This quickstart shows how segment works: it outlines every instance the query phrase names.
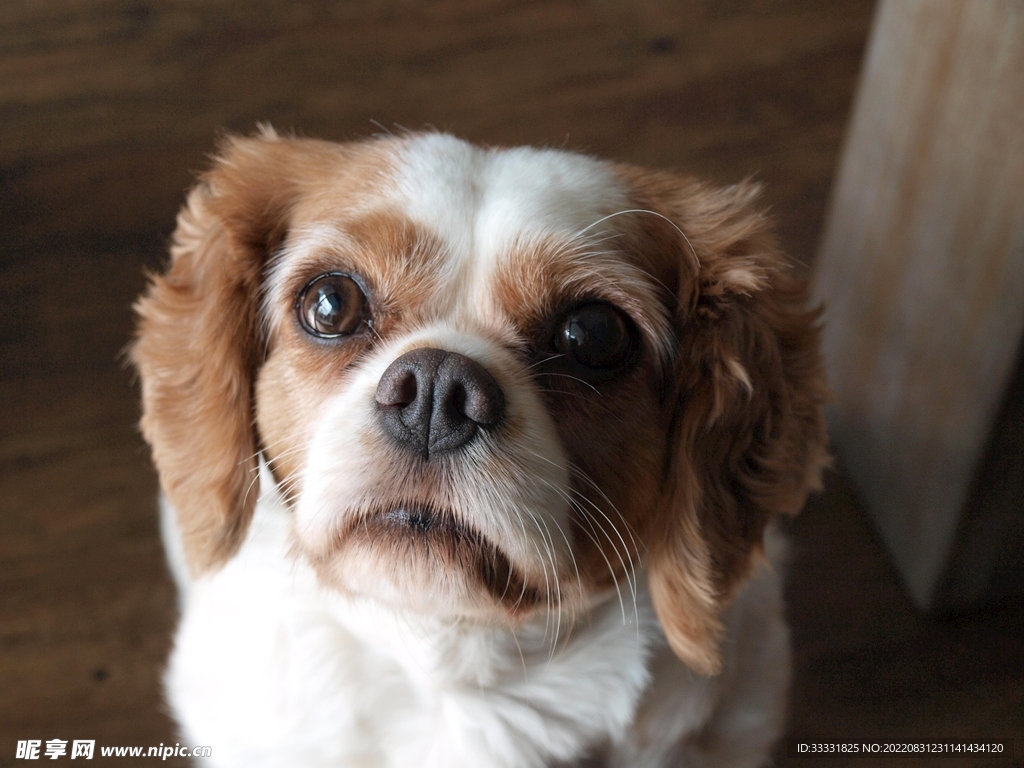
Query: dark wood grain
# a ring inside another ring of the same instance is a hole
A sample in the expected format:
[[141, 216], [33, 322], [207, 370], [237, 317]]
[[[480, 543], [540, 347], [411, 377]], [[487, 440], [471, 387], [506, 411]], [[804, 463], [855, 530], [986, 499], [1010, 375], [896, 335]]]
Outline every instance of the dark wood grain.
[[254, 3], [121, 2], [117, 0], [41, 3], [25, 0], [3, 4], [0, 13], [0, 190], [7, 202], [0, 225], [21, 243], [55, 235], [86, 239], [170, 228], [182, 191], [223, 128], [250, 132], [258, 121], [322, 138], [345, 139], [396, 125], [416, 128], [431, 125], [483, 142], [562, 144], [622, 160], [686, 169], [729, 182], [754, 174], [766, 182], [768, 202], [776, 206], [784, 236], [801, 260], [811, 255], [870, 16], [869, 0], [834, 0], [827, 9], [793, 0], [765, 2], [494, 2]]
[[[763, 181], [786, 246], [808, 262], [818, 236], [872, 11], [871, 0], [719, 0], [703, 2], [476, 2], [220, 3], [8, 0], [0, 5], [0, 446], [0, 765], [12, 764], [17, 738], [93, 738], [106, 745], [154, 745], [178, 740], [160, 702], [160, 676], [175, 619], [175, 598], [160, 548], [155, 512], [156, 479], [136, 427], [138, 394], [119, 356], [131, 333], [130, 304], [143, 285], [143, 268], [158, 266], [183, 192], [222, 128], [249, 131], [262, 119], [286, 130], [335, 139], [366, 135], [382, 125], [437, 126], [483, 142], [562, 145], [624, 160], [685, 169], [728, 183], [752, 174]], [[891, 738], [1024, 734], [1024, 682], [1019, 615], [994, 613], [960, 626], [920, 620], [906, 601], [847, 485], [839, 475], [796, 523], [789, 594], [798, 661], [791, 732], [802, 737], [833, 738], [844, 728]]]

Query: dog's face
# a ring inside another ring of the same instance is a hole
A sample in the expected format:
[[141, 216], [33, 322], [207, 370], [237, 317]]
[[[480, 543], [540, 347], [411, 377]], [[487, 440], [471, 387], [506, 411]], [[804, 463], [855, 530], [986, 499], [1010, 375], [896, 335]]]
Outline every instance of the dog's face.
[[257, 456], [263, 455], [292, 509], [295, 548], [329, 587], [414, 611], [507, 624], [550, 610], [573, 616], [618, 589], [624, 601], [645, 577], [666, 634], [679, 656], [702, 672], [717, 668], [718, 613], [758, 552], [764, 527], [774, 514], [798, 512], [824, 461], [823, 383], [813, 318], [746, 185], [718, 191], [689, 180], [549, 150], [489, 150], [436, 133], [339, 145], [269, 136], [231, 140], [181, 212], [169, 269], [139, 302], [140, 331], [132, 354], [143, 378], [144, 426], [166, 492], [176, 508], [190, 565], [197, 574], [216, 568], [238, 550], [254, 506]]

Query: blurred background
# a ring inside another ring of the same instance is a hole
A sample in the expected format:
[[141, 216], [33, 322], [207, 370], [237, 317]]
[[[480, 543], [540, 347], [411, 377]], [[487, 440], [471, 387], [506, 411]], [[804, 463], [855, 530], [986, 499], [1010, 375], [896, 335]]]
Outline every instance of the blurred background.
[[[0, 765], [13, 764], [17, 739], [96, 739], [102, 745], [154, 745], [179, 741], [161, 701], [160, 678], [176, 616], [174, 591], [165, 567], [156, 521], [157, 481], [137, 429], [138, 393], [122, 354], [132, 334], [131, 302], [144, 286], [144, 273], [162, 265], [177, 207], [223, 131], [252, 132], [260, 121], [300, 135], [344, 141], [395, 128], [438, 128], [481, 143], [557, 146], [639, 164], [682, 170], [722, 183], [759, 179], [785, 248], [814, 277], [816, 295], [835, 308], [825, 342], [838, 400], [830, 413], [838, 462], [824, 490], [790, 526], [794, 545], [787, 589], [796, 660], [789, 738], [893, 741], [1018, 739], [1016, 760], [946, 759], [941, 765], [1024, 765], [1024, 613], [1021, 584], [1024, 377], [1018, 360], [1024, 264], [1022, 3], [890, 0], [752, 0], [382, 0], [341, 2], [142, 0], [4, 0], [0, 16]], [[978, 411], [972, 422], [947, 428], [958, 451], [948, 471], [927, 419]], [[791, 759], [782, 745], [778, 764], [884, 766], [887, 761]], [[933, 323], [936, 306], [954, 320], [961, 302], [975, 335]], [[911, 387], [876, 371], [893, 371], [893, 359], [925, 379]], [[949, 286], [970, 285], [979, 269], [984, 278], [966, 303], [950, 299]], [[927, 389], [929, 382], [949, 382], [973, 409]], [[957, 235], [918, 244], [934, 219]], [[911, 438], [892, 427], [895, 415], [921, 427]], [[928, 495], [931, 475], [956, 481]], [[942, 283], [921, 300], [923, 274]], [[907, 328], [931, 328], [924, 348]], [[985, 338], [985, 367], [969, 354]], [[941, 268], [920, 258], [949, 252]], [[959, 378], [929, 360], [966, 370]]]

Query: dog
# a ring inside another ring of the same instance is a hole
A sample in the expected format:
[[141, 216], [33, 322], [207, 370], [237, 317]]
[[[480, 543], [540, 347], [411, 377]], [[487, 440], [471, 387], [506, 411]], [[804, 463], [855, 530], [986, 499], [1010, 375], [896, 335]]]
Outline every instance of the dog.
[[143, 427], [162, 486], [162, 529], [183, 612], [166, 674], [167, 698], [186, 740], [213, 747], [209, 765], [330, 767], [757, 766], [766, 761], [783, 727], [790, 666], [773, 519], [799, 512], [827, 460], [822, 404], [827, 394], [818, 341], [818, 312], [807, 307], [806, 287], [781, 251], [750, 182], [721, 189], [675, 173], [652, 171], [554, 149], [477, 147], [441, 132], [382, 136], [344, 144], [280, 136], [267, 127], [253, 137], [228, 137], [179, 212], [169, 265], [137, 302], [138, 330], [130, 354], [142, 384]]

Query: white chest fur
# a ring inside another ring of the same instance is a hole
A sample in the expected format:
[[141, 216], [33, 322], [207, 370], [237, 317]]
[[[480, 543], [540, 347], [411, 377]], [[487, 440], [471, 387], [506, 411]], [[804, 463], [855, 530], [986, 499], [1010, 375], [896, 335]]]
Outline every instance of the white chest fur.
[[[165, 533], [172, 566], [182, 589], [182, 618], [167, 675], [168, 698], [190, 744], [213, 747], [213, 766], [267, 766], [411, 768], [527, 767], [569, 764], [597, 754], [607, 765], [758, 765], [780, 726], [788, 669], [788, 650], [775, 577], [766, 571], [741, 594], [726, 617], [733, 635], [724, 674], [714, 679], [701, 678], [683, 667], [667, 649], [645, 590], [604, 601], [577, 627], [557, 626], [553, 620], [509, 631], [398, 614], [371, 602], [351, 600], [319, 587], [311, 570], [288, 553], [289, 517], [268, 481], [247, 541], [238, 555], [216, 574], [189, 583], [179, 558], [171, 510], [165, 506]], [[716, 749], [714, 733], [724, 727], [722, 747]], [[699, 754], [693, 737], [702, 731]]]

